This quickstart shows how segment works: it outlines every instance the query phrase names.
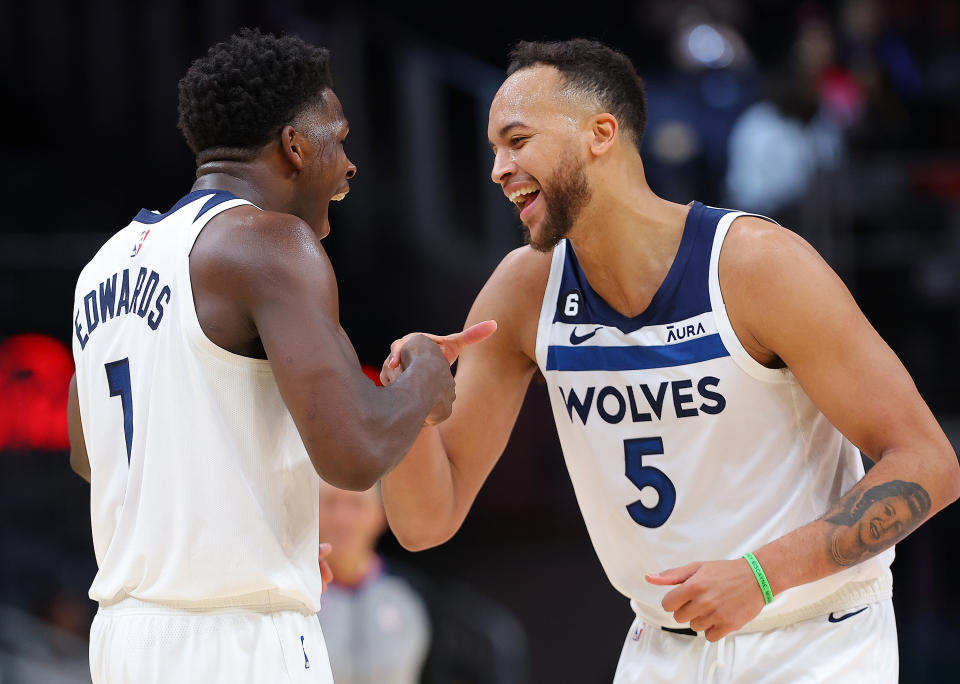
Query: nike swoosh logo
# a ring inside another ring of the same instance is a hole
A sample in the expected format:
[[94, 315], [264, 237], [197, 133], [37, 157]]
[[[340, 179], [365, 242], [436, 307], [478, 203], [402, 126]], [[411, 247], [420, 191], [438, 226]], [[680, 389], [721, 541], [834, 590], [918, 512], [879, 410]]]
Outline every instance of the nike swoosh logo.
[[837, 623], [852, 617], [859, 614], [863, 612], [869, 608], [869, 606], [860, 609], [837, 617], [831, 612], [828, 617], [828, 621], [832, 623]]
[[572, 345], [577, 345], [593, 337], [598, 331], [605, 326], [598, 326], [597, 328], [585, 335], [581, 336], [576, 334], [576, 328], [571, 332], [569, 340]]

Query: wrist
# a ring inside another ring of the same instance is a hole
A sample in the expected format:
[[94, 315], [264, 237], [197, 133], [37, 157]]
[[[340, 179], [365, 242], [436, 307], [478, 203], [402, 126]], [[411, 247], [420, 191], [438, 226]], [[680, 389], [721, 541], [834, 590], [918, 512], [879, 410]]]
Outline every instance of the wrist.
[[764, 570], [760, 563], [756, 558], [753, 553], [748, 552], [741, 557], [747, 562], [764, 600], [765, 605], [773, 602], [773, 592]]

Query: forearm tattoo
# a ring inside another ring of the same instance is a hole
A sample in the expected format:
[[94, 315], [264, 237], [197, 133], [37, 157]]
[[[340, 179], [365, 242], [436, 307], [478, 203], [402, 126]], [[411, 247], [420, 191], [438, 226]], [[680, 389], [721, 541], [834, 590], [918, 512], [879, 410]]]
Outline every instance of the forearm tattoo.
[[877, 554], [904, 538], [925, 519], [931, 508], [931, 498], [923, 487], [917, 483], [895, 480], [870, 488], [864, 492], [853, 489], [823, 519], [838, 526], [830, 534], [830, 550], [833, 561], [839, 566], [851, 566]]

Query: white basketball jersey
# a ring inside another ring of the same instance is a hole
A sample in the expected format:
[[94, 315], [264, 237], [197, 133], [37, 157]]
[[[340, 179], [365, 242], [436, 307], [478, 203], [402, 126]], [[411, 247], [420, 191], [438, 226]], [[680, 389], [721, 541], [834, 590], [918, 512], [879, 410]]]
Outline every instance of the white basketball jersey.
[[[613, 586], [631, 599], [635, 610], [649, 623], [676, 627], [673, 617], [659, 605], [667, 589], [646, 583], [643, 575], [698, 561], [735, 559], [823, 515], [864, 473], [859, 453], [815, 407], [788, 369], [769, 369], [756, 362], [740, 344], [727, 318], [717, 274], [720, 249], [731, 222], [742, 214], [694, 203], [690, 209], [676, 259], [646, 311], [631, 319], [615, 311], [591, 289], [570, 245], [564, 240], [555, 249], [537, 333], [537, 360], [547, 383], [564, 456], [592, 543]], [[890, 593], [889, 568], [894, 554], [892, 550], [824, 579], [785, 591], [766, 607], [754, 623], [780, 623], [824, 601], [874, 600]]]
[[247, 203], [224, 191], [191, 191], [164, 215], [142, 210], [131, 223], [113, 236], [81, 272], [75, 293], [73, 345], [83, 429], [91, 468], [91, 515], [94, 546], [99, 569], [88, 595], [104, 604], [128, 597], [188, 608], [235, 606], [274, 610], [318, 611], [321, 586], [317, 553], [319, 480], [276, 385], [269, 361], [238, 356], [217, 346], [204, 335], [195, 312], [188, 257], [204, 224], [220, 212]]

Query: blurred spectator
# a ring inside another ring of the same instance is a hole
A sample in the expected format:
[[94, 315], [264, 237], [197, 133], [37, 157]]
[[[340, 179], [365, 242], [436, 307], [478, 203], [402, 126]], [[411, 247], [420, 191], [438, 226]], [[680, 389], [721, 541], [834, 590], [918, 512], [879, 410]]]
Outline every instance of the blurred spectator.
[[765, 88], [766, 98], [747, 108], [734, 125], [728, 143], [728, 161], [726, 187], [729, 206], [772, 216], [790, 227], [801, 228], [804, 223], [804, 206], [818, 177], [830, 174], [839, 168], [844, 156], [843, 127], [850, 125], [859, 116], [862, 106], [858, 86], [851, 76], [837, 64], [835, 36], [828, 22], [814, 11], [803, 16], [786, 65], [767, 76]]
[[422, 600], [405, 581], [386, 572], [384, 563], [375, 550], [376, 543], [387, 527], [378, 486], [364, 492], [341, 491], [321, 481], [320, 509], [320, 540], [332, 544], [333, 550], [327, 559], [335, 578], [323, 594], [319, 615], [335, 681], [339, 684], [411, 684], [418, 682], [430, 641], [430, 627], [426, 608]]
[[528, 654], [526, 636], [521, 625], [509, 611], [461, 582], [435, 583], [413, 569], [389, 564], [376, 553], [375, 546], [387, 527], [378, 486], [364, 492], [341, 491], [321, 481], [320, 508], [320, 539], [334, 548], [326, 559], [335, 576], [323, 595], [319, 616], [336, 684], [525, 684], [528, 680]]
[[887, 18], [882, 4], [877, 0], [845, 0], [840, 11], [840, 43], [841, 59], [852, 72], [864, 94], [866, 105], [862, 118], [851, 131], [851, 144], [864, 148], [889, 148], [907, 143], [911, 132], [909, 109], [906, 102], [919, 96], [923, 87], [923, 79], [915, 57], [904, 39]]
[[792, 57], [799, 77], [802, 81], [812, 83], [819, 97], [821, 114], [832, 123], [844, 129], [848, 128], [861, 120], [866, 104], [863, 90], [851, 71], [839, 62], [837, 39], [836, 33], [828, 18], [816, 4], [802, 6], [798, 13], [798, 25], [796, 37], [792, 47]]
[[786, 215], [796, 215], [811, 183], [817, 173], [836, 168], [843, 156], [843, 139], [841, 129], [821, 114], [815, 85], [791, 69], [771, 78], [770, 96], [746, 109], [734, 125], [728, 144], [728, 165], [726, 183], [730, 206], [769, 215], [779, 215], [788, 223], [794, 223]]
[[880, 0], [845, 0], [841, 10], [841, 30], [844, 61], [856, 72], [862, 75], [867, 86], [874, 77], [869, 72], [883, 72], [883, 79], [897, 95], [908, 98], [917, 95], [922, 88], [922, 76], [913, 53], [900, 33], [888, 18]]

